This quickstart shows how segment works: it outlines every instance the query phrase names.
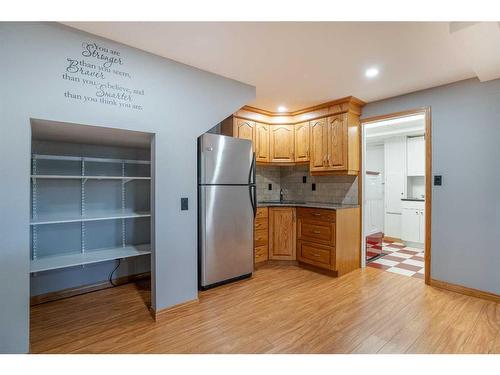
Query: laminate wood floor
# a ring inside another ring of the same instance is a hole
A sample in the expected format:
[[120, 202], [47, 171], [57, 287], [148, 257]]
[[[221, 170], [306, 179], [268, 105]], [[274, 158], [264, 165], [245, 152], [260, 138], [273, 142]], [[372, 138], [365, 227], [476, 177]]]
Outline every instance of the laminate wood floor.
[[256, 271], [253, 278], [200, 293], [199, 302], [167, 313], [156, 323], [149, 314], [149, 281], [139, 282], [31, 307], [31, 352], [36, 353], [500, 353], [500, 304], [426, 286], [421, 280], [370, 268], [356, 271], [337, 279], [294, 266], [263, 266]]

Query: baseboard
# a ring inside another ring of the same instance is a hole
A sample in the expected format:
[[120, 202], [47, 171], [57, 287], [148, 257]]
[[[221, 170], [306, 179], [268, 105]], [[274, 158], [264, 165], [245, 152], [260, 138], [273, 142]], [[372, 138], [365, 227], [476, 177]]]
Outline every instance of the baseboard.
[[438, 280], [431, 279], [431, 286], [467, 295], [496, 302], [500, 302], [500, 295], [493, 293], [479, 290], [471, 288]]
[[291, 266], [298, 266], [298, 264], [299, 264], [297, 260], [269, 260], [264, 264], [269, 265], [274, 265]]
[[333, 270], [330, 270], [319, 267], [302, 262], [299, 262], [298, 265], [302, 268], [318, 273], [326, 275], [332, 277], [338, 277], [338, 272]]
[[[71, 288], [65, 289], [60, 291], [52, 292], [36, 296], [30, 297], [30, 303], [32, 306], [48, 302], [71, 297], [78, 295], [85, 294], [91, 292], [105, 289], [113, 287], [108, 281], [105, 281], [97, 283]], [[143, 279], [150, 278], [150, 272], [149, 272], [139, 274], [126, 276], [114, 279], [113, 282], [117, 285], [122, 285], [128, 283], [137, 281]]]
[[399, 238], [392, 237], [386, 236], [384, 236], [383, 239], [384, 240], [395, 242], [403, 243], [403, 241]]
[[152, 316], [156, 321], [177, 310], [184, 308], [186, 308], [199, 302], [198, 298], [191, 300], [163, 309], [157, 311], [152, 308], [150, 308], [150, 312]]

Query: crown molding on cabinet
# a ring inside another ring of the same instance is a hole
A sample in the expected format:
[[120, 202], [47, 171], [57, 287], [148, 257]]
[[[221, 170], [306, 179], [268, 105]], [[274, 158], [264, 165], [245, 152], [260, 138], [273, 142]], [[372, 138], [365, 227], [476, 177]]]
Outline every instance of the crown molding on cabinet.
[[349, 96], [314, 106], [291, 112], [273, 112], [249, 106], [245, 106], [235, 113], [234, 116], [243, 119], [270, 124], [295, 124], [333, 115], [349, 112], [359, 116], [361, 113], [361, 109], [366, 103], [359, 99], [353, 96]]

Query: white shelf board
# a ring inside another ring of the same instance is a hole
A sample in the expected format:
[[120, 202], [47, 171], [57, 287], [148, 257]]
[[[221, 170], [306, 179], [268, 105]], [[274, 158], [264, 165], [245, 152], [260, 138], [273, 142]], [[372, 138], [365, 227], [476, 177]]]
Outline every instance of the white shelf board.
[[86, 179], [109, 180], [151, 180], [151, 177], [126, 176], [89, 176], [59, 175], [31, 175], [31, 179]]
[[40, 258], [31, 261], [30, 268], [31, 273], [46, 271], [88, 264], [96, 263], [118, 259], [134, 257], [144, 255], [151, 254], [151, 248], [149, 244], [139, 245], [114, 248], [88, 251], [83, 254], [81, 253], [76, 253]]
[[61, 155], [32, 154], [32, 158], [38, 160], [48, 160], [71, 161], [79, 161], [77, 162], [85, 161], [90, 162], [113, 163], [139, 164], [149, 165], [151, 162], [147, 160], [125, 159], [108, 158], [88, 157], [69, 156]]
[[63, 217], [59, 214], [55, 214], [43, 215], [39, 216], [35, 219], [31, 219], [30, 225], [38, 225], [57, 224], [77, 222], [99, 221], [108, 220], [122, 219], [135, 218], [150, 217], [152, 213], [148, 212], [124, 212], [120, 211], [109, 212], [103, 211], [105, 212], [94, 213], [83, 216], [76, 215]]

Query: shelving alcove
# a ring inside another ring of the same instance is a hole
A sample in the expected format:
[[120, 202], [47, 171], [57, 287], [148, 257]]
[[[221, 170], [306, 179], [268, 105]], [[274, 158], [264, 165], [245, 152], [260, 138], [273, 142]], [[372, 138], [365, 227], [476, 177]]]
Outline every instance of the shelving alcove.
[[151, 163], [150, 134], [89, 126], [49, 123], [32, 121], [32, 146], [30, 183], [31, 187], [31, 209], [30, 228], [31, 256], [30, 271], [33, 276], [43, 273], [128, 258], [147, 257], [151, 254]]

